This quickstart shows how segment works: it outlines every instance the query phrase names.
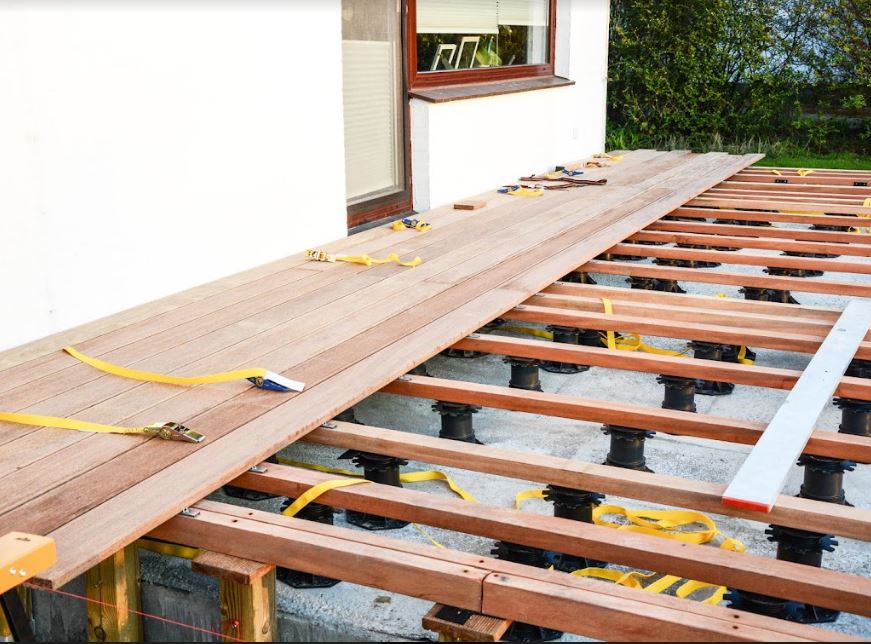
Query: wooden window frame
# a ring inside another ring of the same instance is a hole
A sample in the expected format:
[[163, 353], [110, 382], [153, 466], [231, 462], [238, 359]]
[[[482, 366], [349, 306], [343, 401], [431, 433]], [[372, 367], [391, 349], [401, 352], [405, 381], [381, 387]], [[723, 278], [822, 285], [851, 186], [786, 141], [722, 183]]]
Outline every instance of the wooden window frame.
[[526, 78], [549, 76], [554, 76], [554, 67], [556, 32], [556, 0], [549, 0], [548, 13], [548, 61], [543, 64], [520, 65], [462, 70], [449, 70], [430, 72], [417, 72], [417, 31], [416, 8], [417, 0], [407, 0], [407, 24], [408, 82], [411, 90], [451, 85], [469, 84]]

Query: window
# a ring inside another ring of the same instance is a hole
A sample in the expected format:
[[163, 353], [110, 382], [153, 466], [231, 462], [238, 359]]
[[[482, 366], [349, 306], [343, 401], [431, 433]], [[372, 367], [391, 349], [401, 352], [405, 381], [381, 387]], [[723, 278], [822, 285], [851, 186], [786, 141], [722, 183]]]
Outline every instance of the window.
[[412, 87], [468, 83], [553, 74], [553, 44], [555, 0], [409, 0], [409, 68]]

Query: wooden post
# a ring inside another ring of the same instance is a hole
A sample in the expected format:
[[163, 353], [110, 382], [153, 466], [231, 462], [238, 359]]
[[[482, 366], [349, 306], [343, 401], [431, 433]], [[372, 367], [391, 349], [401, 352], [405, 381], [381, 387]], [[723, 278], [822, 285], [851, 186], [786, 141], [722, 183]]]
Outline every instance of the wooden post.
[[204, 551], [193, 560], [191, 570], [219, 578], [219, 588], [221, 623], [221, 634], [251, 642], [271, 642], [277, 636], [276, 575], [275, 566], [208, 551]]
[[86, 596], [89, 600], [87, 607], [88, 632], [89, 642], [133, 642], [142, 641], [143, 637], [142, 625], [140, 616], [132, 611], [140, 611], [139, 572], [139, 561], [137, 548], [134, 543], [119, 551], [85, 573]]

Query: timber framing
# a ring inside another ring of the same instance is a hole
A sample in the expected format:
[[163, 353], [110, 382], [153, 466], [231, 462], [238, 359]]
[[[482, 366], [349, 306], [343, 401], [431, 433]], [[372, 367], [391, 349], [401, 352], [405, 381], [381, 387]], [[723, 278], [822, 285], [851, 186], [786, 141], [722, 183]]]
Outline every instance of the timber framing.
[[[377, 227], [327, 246], [329, 253], [422, 256], [419, 268], [317, 263], [294, 257], [0, 356], [0, 409], [69, 416], [122, 425], [171, 418], [207, 435], [203, 445], [191, 445], [3, 424], [0, 436], [0, 482], [13, 492], [0, 498], [0, 520], [16, 529], [53, 536], [60, 562], [36, 581], [55, 588], [87, 570], [93, 574], [144, 535], [258, 563], [267, 581], [226, 579], [221, 602], [232, 604], [245, 593], [258, 630], [244, 637], [269, 639], [275, 629], [273, 565], [406, 594], [494, 618], [496, 626], [512, 620], [604, 639], [726, 641], [844, 641], [845, 635], [722, 606], [712, 606], [515, 563], [203, 499], [224, 484], [290, 498], [343, 476], [264, 460], [296, 440], [612, 496], [864, 541], [871, 541], [871, 509], [780, 494], [769, 513], [721, 504], [725, 485], [331, 420], [374, 392], [578, 420], [578, 432], [590, 431], [590, 423], [752, 446], [765, 434], [766, 423], [690, 411], [406, 374], [444, 349], [790, 391], [802, 379], [802, 370], [700, 357], [607, 348], [607, 332], [816, 356], [850, 298], [871, 297], [871, 237], [866, 230], [871, 173], [748, 168], [759, 157], [646, 151], [628, 152], [622, 162], [588, 172], [591, 178], [608, 178], [607, 187], [547, 191], [541, 199], [516, 199], [493, 192], [475, 197], [488, 205], [473, 212], [445, 208], [428, 213], [433, 230], [425, 234]], [[317, 500], [326, 505], [694, 580], [837, 611], [871, 616], [871, 579], [820, 567], [721, 549], [370, 482], [327, 490]], [[187, 390], [108, 377], [56, 350], [69, 342], [112, 363], [183, 375], [260, 364], [308, 384], [302, 394], [278, 395], [231, 383]], [[811, 428], [801, 457], [871, 463], [871, 436]], [[836, 397], [871, 403], [871, 381], [856, 369], [833, 381]], [[761, 300], [683, 294], [674, 282], [736, 286], [763, 294]], [[554, 326], [602, 335], [598, 347], [550, 340]], [[625, 275], [642, 289], [578, 283], [578, 275]], [[871, 361], [868, 321], [861, 322], [854, 362]], [[824, 307], [785, 302], [790, 294], [817, 293], [833, 303]]]

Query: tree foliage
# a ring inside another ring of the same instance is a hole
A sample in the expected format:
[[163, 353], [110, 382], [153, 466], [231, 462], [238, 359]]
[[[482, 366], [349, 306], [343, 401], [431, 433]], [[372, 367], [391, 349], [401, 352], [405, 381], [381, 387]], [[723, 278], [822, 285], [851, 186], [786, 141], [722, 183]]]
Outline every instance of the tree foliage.
[[643, 143], [676, 136], [693, 144], [716, 139], [734, 141], [765, 137], [789, 138], [821, 146], [839, 134], [849, 141], [845, 128], [856, 128], [855, 119], [871, 101], [871, 0], [624, 0], [612, 0], [609, 83], [609, 119], [614, 126], [630, 130]]

